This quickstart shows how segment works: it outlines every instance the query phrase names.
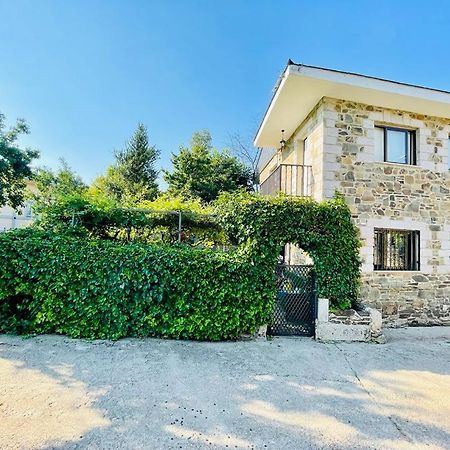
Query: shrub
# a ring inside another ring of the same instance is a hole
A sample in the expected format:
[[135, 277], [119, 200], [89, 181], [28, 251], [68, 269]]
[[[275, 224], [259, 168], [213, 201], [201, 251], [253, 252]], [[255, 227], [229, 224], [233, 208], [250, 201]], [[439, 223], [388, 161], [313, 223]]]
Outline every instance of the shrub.
[[72, 194], [58, 199], [41, 211], [36, 226], [42, 229], [65, 232], [69, 229], [75, 227], [92, 237], [125, 241], [137, 241], [149, 243], [161, 242], [170, 243], [178, 242], [179, 217], [177, 212], [181, 212], [182, 238], [183, 242], [195, 245], [210, 247], [227, 243], [226, 237], [215, 219], [211, 214], [210, 208], [203, 207], [198, 201], [184, 201], [178, 198], [161, 197], [154, 201], [142, 202], [139, 207], [129, 208], [120, 207], [113, 203], [107, 203], [101, 198], [92, 198], [88, 195], [82, 194]]
[[240, 334], [254, 332], [260, 324], [266, 323], [271, 311], [274, 292], [273, 274], [250, 262], [236, 253], [194, 249], [188, 246], [156, 246], [85, 238], [70, 234], [61, 234], [28, 229], [4, 233], [0, 237], [0, 332], [29, 333], [60, 333], [75, 337], [116, 339], [126, 336], [154, 336], [184, 339], [215, 340], [237, 338]]
[[[275, 267], [281, 248], [287, 242], [295, 243], [309, 253], [314, 261], [320, 296], [329, 297], [332, 307], [347, 308], [356, 301], [359, 287], [359, 237], [348, 208], [341, 197], [321, 203], [305, 198], [271, 197], [241, 193], [223, 195], [215, 205], [214, 226], [220, 226], [237, 246], [236, 250], [228, 252], [206, 249], [198, 249], [183, 244], [167, 245], [150, 245], [143, 242], [111, 239], [112, 227], [153, 226], [171, 218], [136, 211], [111, 208], [96, 210], [92, 205], [81, 202], [79, 206], [85, 220], [82, 227], [61, 226], [49, 231], [34, 229], [17, 230], [0, 235], [0, 332], [33, 333], [63, 333], [73, 337], [104, 338], [116, 339], [126, 336], [154, 336], [187, 339], [214, 340], [237, 338], [240, 334], [253, 332], [270, 319], [275, 291]], [[68, 221], [67, 208], [63, 207], [60, 213]]]

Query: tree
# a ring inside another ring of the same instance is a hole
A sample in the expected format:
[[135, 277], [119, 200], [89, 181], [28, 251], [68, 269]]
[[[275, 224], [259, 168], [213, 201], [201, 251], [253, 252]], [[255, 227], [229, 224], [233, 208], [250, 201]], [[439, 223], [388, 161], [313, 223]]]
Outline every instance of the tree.
[[251, 171], [253, 175], [253, 183], [256, 184], [258, 159], [259, 155], [259, 149], [254, 146], [253, 145], [250, 138], [248, 136], [244, 136], [238, 132], [229, 135], [229, 141], [228, 146], [232, 154], [242, 161]]
[[5, 129], [5, 116], [0, 113], [0, 206], [9, 205], [14, 208], [17, 208], [23, 204], [25, 193], [24, 189], [26, 185], [25, 180], [32, 175], [30, 164], [34, 159], [38, 158], [39, 154], [36, 150], [26, 149], [22, 149], [16, 145], [18, 139], [20, 135], [29, 133], [29, 127], [23, 119], [18, 119], [13, 127], [8, 130]]
[[155, 164], [159, 157], [160, 152], [153, 146], [149, 144], [147, 128], [142, 124], [139, 124], [133, 136], [127, 143], [124, 149], [119, 151], [115, 152], [115, 163], [107, 169], [106, 174], [98, 178], [94, 183], [95, 189], [113, 197], [118, 202], [122, 204], [132, 204], [146, 200], [153, 200], [158, 194], [157, 178], [158, 174]]
[[59, 169], [55, 172], [48, 168], [39, 168], [34, 172], [33, 180], [35, 181], [38, 192], [32, 196], [33, 200], [33, 209], [37, 212], [42, 214], [47, 208], [51, 207], [55, 204], [64, 199], [71, 196], [82, 194], [86, 191], [87, 187], [82, 180], [69, 166], [65, 160], [60, 159]]
[[164, 170], [164, 178], [168, 185], [168, 192], [173, 195], [180, 195], [186, 198], [198, 198], [206, 202], [210, 202], [216, 198], [220, 192], [231, 192], [243, 188], [247, 190], [251, 189], [252, 183], [252, 175], [251, 170], [235, 157], [225, 150], [220, 151], [213, 149], [210, 133], [205, 130], [193, 134], [190, 147], [181, 147], [178, 155], [173, 154], [171, 159], [173, 167], [172, 174]]

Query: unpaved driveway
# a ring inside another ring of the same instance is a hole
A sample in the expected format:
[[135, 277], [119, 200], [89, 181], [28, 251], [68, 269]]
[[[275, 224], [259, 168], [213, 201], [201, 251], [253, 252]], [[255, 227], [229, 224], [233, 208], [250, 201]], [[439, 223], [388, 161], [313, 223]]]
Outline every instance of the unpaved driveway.
[[391, 330], [386, 345], [352, 344], [319, 344], [307, 338], [277, 338], [271, 341], [227, 343], [205, 343], [127, 339], [116, 342], [71, 340], [64, 337], [46, 336], [27, 339], [0, 335], [0, 448], [160, 449], [227, 448], [283, 449], [324, 448], [342, 449], [367, 448], [450, 448], [450, 328]]

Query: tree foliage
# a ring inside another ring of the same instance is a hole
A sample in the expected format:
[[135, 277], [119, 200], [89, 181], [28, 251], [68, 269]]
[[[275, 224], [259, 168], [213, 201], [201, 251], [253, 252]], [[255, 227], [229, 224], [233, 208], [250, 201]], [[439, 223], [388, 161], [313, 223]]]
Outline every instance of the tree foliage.
[[173, 167], [172, 172], [164, 171], [164, 178], [168, 185], [168, 193], [175, 195], [179, 195], [186, 198], [198, 198], [205, 202], [210, 202], [217, 198], [221, 192], [231, 192], [241, 189], [249, 190], [252, 186], [252, 175], [251, 170], [235, 157], [226, 151], [213, 150], [211, 137], [208, 131], [201, 131], [193, 134], [190, 147], [181, 147], [178, 155], [174, 154], [171, 159]]
[[115, 163], [107, 169], [106, 174], [98, 178], [94, 183], [94, 188], [108, 196], [110, 196], [120, 204], [130, 206], [145, 200], [153, 200], [158, 195], [158, 189], [157, 178], [158, 174], [155, 165], [159, 157], [159, 152], [155, 147], [149, 144], [147, 128], [142, 124], [139, 124], [133, 136], [127, 143], [124, 149], [115, 152]]
[[29, 127], [23, 119], [19, 119], [13, 127], [8, 130], [5, 127], [5, 116], [0, 113], [0, 206], [9, 205], [14, 208], [17, 208], [23, 204], [25, 193], [26, 179], [31, 177], [32, 173], [30, 163], [40, 155], [37, 151], [29, 149], [22, 149], [17, 145], [17, 141], [20, 135], [29, 133]]
[[242, 161], [244, 165], [248, 167], [251, 172], [252, 176], [252, 180], [253, 184], [258, 184], [257, 175], [257, 169], [259, 154], [259, 149], [254, 146], [250, 138], [238, 132], [229, 135], [228, 146], [232, 154]]
[[61, 159], [57, 171], [45, 167], [37, 169], [34, 174], [33, 179], [36, 185], [37, 193], [33, 195], [34, 205], [34, 209], [39, 213], [44, 213], [46, 209], [52, 206], [61, 200], [67, 197], [85, 192], [87, 188], [83, 181], [70, 167], [65, 160]]

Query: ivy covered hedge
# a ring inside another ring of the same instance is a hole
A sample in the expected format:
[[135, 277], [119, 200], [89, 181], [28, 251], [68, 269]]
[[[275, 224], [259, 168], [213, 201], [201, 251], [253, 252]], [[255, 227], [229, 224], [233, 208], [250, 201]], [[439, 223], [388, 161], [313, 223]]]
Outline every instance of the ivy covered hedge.
[[[294, 243], [309, 253], [314, 261], [318, 282], [319, 295], [329, 298], [332, 307], [347, 308], [356, 302], [359, 286], [359, 234], [352, 222], [349, 209], [341, 197], [323, 202], [303, 198], [270, 197], [245, 193], [221, 195], [215, 206], [215, 213], [208, 216], [212, 227], [237, 246], [228, 252], [203, 248], [198, 249], [186, 244], [167, 245], [111, 239], [109, 226], [128, 226], [130, 220], [134, 226], [141, 221], [150, 227], [150, 222], [166, 220], [165, 216], [155, 217], [132, 211], [111, 210], [115, 220], [83, 208], [85, 223], [95, 223], [89, 234], [85, 227], [52, 227], [52, 231], [33, 228], [0, 234], [0, 332], [27, 333], [60, 333], [75, 337], [118, 339], [125, 336], [154, 336], [184, 339], [217, 340], [236, 338], [244, 333], [251, 333], [270, 320], [275, 292], [275, 268], [280, 251], [285, 243]], [[108, 230], [107, 237], [101, 240], [103, 228]]]
[[58, 234], [30, 229], [0, 234], [0, 332], [27, 333], [60, 333], [75, 337], [118, 339], [125, 336], [153, 336], [207, 340], [233, 339], [244, 333], [254, 332], [260, 324], [266, 323], [271, 311], [274, 288], [273, 274], [234, 252], [228, 253], [204, 249], [200, 250], [186, 246], [158, 246], [93, 239], [67, 234]]
[[74, 194], [59, 199], [48, 206], [40, 208], [38, 218], [35, 224], [38, 228], [58, 232], [65, 232], [69, 229], [75, 227], [84, 232], [90, 237], [102, 239], [125, 241], [135, 241], [149, 243], [173, 243], [179, 240], [179, 228], [181, 224], [182, 236], [182, 241], [191, 245], [212, 246], [217, 243], [222, 245], [226, 243], [225, 236], [217, 222], [211, 215], [211, 209], [194, 200], [189, 201], [178, 198], [172, 198], [168, 200], [162, 197], [154, 201], [142, 202], [139, 208], [125, 208], [91, 199], [86, 195]]
[[358, 298], [360, 275], [360, 264], [359, 251], [360, 243], [359, 232], [352, 221], [350, 210], [341, 196], [337, 195], [334, 199], [318, 202], [308, 198], [283, 196], [273, 197], [244, 193], [238, 194], [223, 194], [216, 205], [218, 220], [228, 235], [247, 257], [252, 258], [259, 266], [265, 266], [267, 271], [273, 271], [281, 250], [286, 243], [293, 243], [308, 253], [314, 261], [314, 267], [317, 275], [318, 295], [329, 299], [332, 307], [346, 309], [355, 304]]

